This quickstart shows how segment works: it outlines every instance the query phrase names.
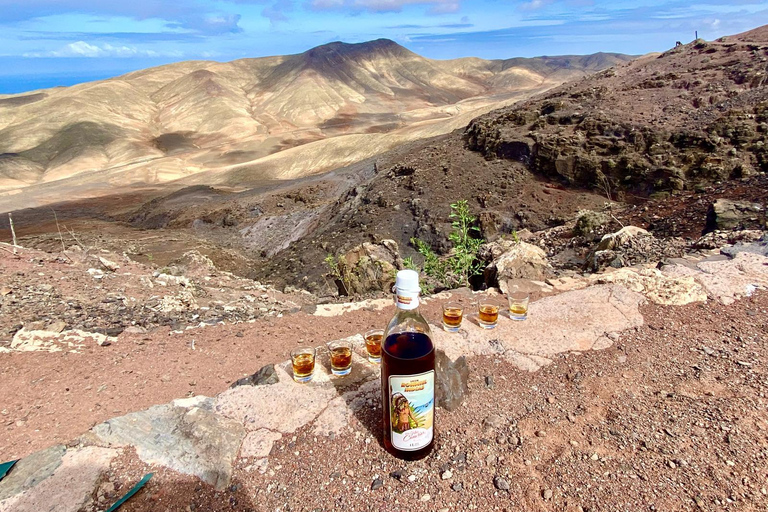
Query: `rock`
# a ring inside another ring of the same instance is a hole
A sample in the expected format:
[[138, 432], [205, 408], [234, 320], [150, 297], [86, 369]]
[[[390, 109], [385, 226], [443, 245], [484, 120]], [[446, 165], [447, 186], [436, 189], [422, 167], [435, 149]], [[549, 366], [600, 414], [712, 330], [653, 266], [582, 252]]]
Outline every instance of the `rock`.
[[118, 264], [107, 259], [103, 257], [99, 256], [98, 259], [99, 261], [103, 267], [111, 272], [114, 272], [120, 268]]
[[763, 235], [758, 241], [751, 243], [738, 242], [732, 246], [728, 247], [724, 247], [720, 249], [721, 254], [734, 258], [738, 253], [745, 252], [756, 254], [763, 256], [768, 256], [768, 235]]
[[94, 427], [92, 431], [101, 441], [112, 447], [134, 446], [140, 459], [149, 464], [160, 464], [182, 473], [196, 476], [219, 490], [225, 489], [230, 483], [232, 467], [246, 432], [240, 423], [212, 412], [212, 399], [200, 399], [197, 406], [185, 407], [170, 404], [155, 406], [145, 410], [109, 420]]
[[656, 238], [644, 229], [633, 226], [626, 226], [617, 232], [603, 236], [598, 245], [590, 251], [586, 258], [586, 268], [591, 271], [596, 272], [607, 267], [621, 268], [651, 261], [659, 261], [665, 258], [682, 257], [685, 249], [685, 241], [678, 238], [673, 238], [662, 240]]
[[270, 364], [263, 367], [252, 375], [240, 379], [233, 383], [230, 387], [233, 388], [246, 385], [251, 386], [255, 386], [276, 384], [279, 380], [273, 364]]
[[[93, 505], [91, 497], [103, 476], [109, 469], [111, 461], [118, 455], [118, 450], [90, 446], [78, 449], [69, 449], [61, 456], [61, 447], [55, 447], [56, 453], [48, 453], [48, 463], [39, 468], [41, 472], [29, 476], [33, 478], [52, 472], [48, 477], [37, 480], [31, 492], [21, 492], [0, 500], [0, 512], [38, 512], [42, 511], [73, 512], [92, 509]], [[6, 482], [18, 468], [14, 467], [13, 471], [0, 483], [0, 492], [6, 488]], [[51, 464], [56, 465], [55, 470], [51, 469]], [[17, 465], [22, 463], [24, 458]]]
[[[330, 380], [329, 371], [322, 365], [316, 365], [315, 372], [311, 385], [301, 385], [293, 381], [289, 361], [275, 367], [279, 379], [278, 383], [267, 386], [240, 386], [226, 390], [216, 397], [214, 407], [216, 412], [245, 426], [247, 430], [267, 429], [285, 434], [290, 433], [316, 419], [338, 395], [334, 386]], [[263, 414], [266, 407], [270, 409], [270, 414]]]
[[451, 470], [449, 469], [448, 469], [441, 474], [441, 479], [443, 480], [447, 480], [451, 478], [452, 478], [453, 474]]
[[597, 212], [589, 210], [579, 211], [573, 232], [577, 236], [590, 236], [599, 233], [604, 233], [608, 229], [612, 222], [612, 219], [607, 215], [601, 212]]
[[553, 496], [553, 491], [550, 489], [545, 489], [542, 494], [542, 496], [544, 500], [549, 501]]
[[606, 332], [619, 332], [644, 324], [638, 306], [647, 300], [641, 295], [619, 285], [600, 285], [547, 297], [530, 303], [527, 321], [515, 321], [502, 317], [495, 329], [488, 331], [468, 322], [465, 332], [458, 334], [445, 332], [435, 327], [431, 333], [436, 346], [441, 347], [449, 358], [468, 357], [479, 355], [491, 356], [503, 354], [505, 358], [527, 370], [534, 370], [551, 363], [551, 356], [564, 352], [590, 350]]
[[687, 267], [674, 265], [665, 267], [661, 270], [666, 274], [672, 276], [683, 276], [692, 278], [703, 288], [707, 295], [726, 305], [732, 304], [738, 298], [751, 295], [758, 289], [768, 289], [768, 257], [748, 252], [741, 252], [736, 254], [734, 258], [718, 261], [702, 261], [697, 264], [698, 271]]
[[244, 457], [263, 458], [269, 456], [275, 442], [282, 438], [282, 434], [265, 429], [259, 429], [259, 430], [248, 432], [244, 439], [240, 448], [240, 457]]
[[657, 269], [639, 269], [624, 268], [614, 271], [590, 276], [587, 281], [591, 284], [602, 284], [611, 283], [621, 285], [634, 292], [640, 293], [656, 304], [667, 305], [683, 305], [696, 302], [704, 302], [707, 298], [707, 294], [703, 287], [691, 276], [671, 270], [671, 268], [682, 268], [676, 265], [663, 267], [661, 271]]
[[611, 250], [620, 248], [628, 243], [633, 238], [640, 236], [651, 236], [647, 230], [634, 226], [625, 226], [617, 232], [609, 234], [603, 236], [597, 247], [597, 251], [606, 250]]
[[740, 242], [747, 244], [761, 240], [765, 232], [761, 230], [752, 230], [722, 231], [717, 230], [705, 234], [694, 242], [691, 247], [694, 249], [720, 249], [729, 244], [737, 244]]
[[500, 476], [495, 476], [493, 482], [495, 487], [500, 490], [508, 491], [510, 488], [510, 486], [507, 480], [506, 480]]
[[375, 491], [383, 487], [384, 485], [383, 479], [379, 477], [378, 477], [373, 480], [373, 481], [371, 485], [371, 491]]
[[0, 502], [10, 497], [25, 491], [34, 487], [42, 481], [50, 477], [61, 464], [62, 458], [66, 452], [66, 448], [62, 445], [57, 445], [34, 453], [18, 461], [13, 468], [0, 482]]
[[451, 485], [451, 489], [456, 492], [460, 492], [463, 491], [463, 484], [459, 482], [456, 482]]
[[497, 414], [492, 414], [488, 416], [483, 420], [483, 426], [488, 429], [488, 428], [493, 429], [498, 429], [502, 427], [507, 423], [506, 419], [501, 416]]
[[11, 345], [11, 349], [18, 351], [42, 351], [57, 352], [65, 350], [72, 352], [76, 352], [90, 342], [93, 341], [100, 345], [104, 343], [110, 343], [117, 340], [99, 333], [87, 332], [76, 330], [67, 330], [59, 332], [55, 332], [44, 330], [29, 330], [25, 327], [15, 333]]
[[460, 406], [468, 392], [468, 385], [469, 369], [464, 355], [453, 361], [441, 350], [437, 350], [435, 357], [435, 365], [436, 375], [435, 390], [437, 405], [449, 411], [454, 411]]
[[487, 375], [489, 376], [485, 376], [485, 384], [486, 388], [492, 389], [494, 386], [494, 379], [492, 375]]
[[490, 287], [499, 287], [503, 293], [507, 293], [507, 280], [514, 279], [545, 280], [551, 273], [551, 268], [546, 258], [546, 254], [540, 247], [524, 242], [516, 242], [508, 240], [503, 240], [483, 245], [480, 250], [479, 255], [481, 259], [492, 262], [486, 267], [484, 274], [485, 284]]
[[397, 243], [392, 240], [384, 240], [378, 244], [366, 242], [354, 248], [339, 258], [336, 263], [337, 267], [337, 283], [340, 295], [348, 295], [361, 294], [372, 291], [389, 290], [394, 282], [393, 277], [397, 270], [403, 268], [403, 263]]
[[760, 204], [741, 201], [735, 201], [727, 199], [717, 199], [709, 208], [707, 215], [707, 222], [705, 228], [705, 232], [713, 231], [717, 229], [722, 230], [757, 228], [765, 228], [759, 224], [762, 216], [762, 207]]

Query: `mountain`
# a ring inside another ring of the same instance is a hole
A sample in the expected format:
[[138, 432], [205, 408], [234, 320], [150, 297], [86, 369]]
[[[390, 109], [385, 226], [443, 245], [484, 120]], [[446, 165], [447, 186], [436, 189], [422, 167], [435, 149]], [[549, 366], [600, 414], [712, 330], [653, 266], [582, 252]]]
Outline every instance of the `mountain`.
[[[12, 191], [5, 196], [20, 202], [19, 189], [29, 187], [28, 201], [44, 203], [60, 197], [62, 193], [85, 198], [120, 186], [158, 184], [208, 171], [196, 181], [243, 185], [242, 180], [253, 182], [288, 175], [293, 177], [325, 171], [375, 154], [408, 140], [444, 133], [466, 124], [474, 115], [628, 59], [614, 54], [488, 61], [472, 59], [437, 61], [424, 58], [391, 41], [383, 39], [360, 44], [330, 43], [296, 55], [237, 60], [232, 62], [188, 61], [139, 71], [107, 80], [0, 97], [0, 190]], [[305, 144], [350, 135], [372, 135], [368, 144], [357, 137], [333, 144], [319, 164], [304, 156], [274, 165], [258, 166], [265, 157]], [[240, 169], [237, 180], [221, 177], [232, 168]]]

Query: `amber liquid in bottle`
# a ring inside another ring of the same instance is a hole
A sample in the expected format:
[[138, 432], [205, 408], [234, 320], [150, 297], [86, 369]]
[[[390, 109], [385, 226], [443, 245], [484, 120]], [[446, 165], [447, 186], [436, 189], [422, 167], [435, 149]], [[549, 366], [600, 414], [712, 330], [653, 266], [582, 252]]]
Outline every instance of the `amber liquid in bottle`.
[[389, 433], [392, 428], [392, 417], [389, 401], [388, 385], [391, 375], [417, 375], [435, 370], [435, 352], [433, 343], [427, 334], [416, 332], [401, 332], [390, 334], [382, 344], [382, 358], [381, 363], [383, 398], [384, 444], [387, 450], [391, 453], [406, 460], [418, 460], [429, 454], [433, 448], [434, 442], [434, 436], [427, 446], [413, 452], [400, 450], [393, 446]]

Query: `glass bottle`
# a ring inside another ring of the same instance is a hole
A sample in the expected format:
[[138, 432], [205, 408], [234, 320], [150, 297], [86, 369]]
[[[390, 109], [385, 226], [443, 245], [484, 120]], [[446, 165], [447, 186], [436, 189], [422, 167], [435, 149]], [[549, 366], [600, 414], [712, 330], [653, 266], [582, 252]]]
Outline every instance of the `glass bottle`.
[[420, 290], [418, 273], [412, 270], [402, 270], [397, 273], [396, 286], [397, 311], [385, 330], [381, 354], [382, 402], [384, 433], [384, 444], [388, 451], [398, 457], [409, 460], [421, 459], [431, 452], [434, 443], [435, 377], [435, 351], [428, 324], [418, 311]]

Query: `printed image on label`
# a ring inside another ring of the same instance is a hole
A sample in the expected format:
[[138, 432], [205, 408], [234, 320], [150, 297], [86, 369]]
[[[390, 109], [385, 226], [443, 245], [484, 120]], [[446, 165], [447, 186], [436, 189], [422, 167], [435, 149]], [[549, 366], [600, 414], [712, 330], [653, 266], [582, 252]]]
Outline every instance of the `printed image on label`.
[[391, 418], [391, 442], [395, 448], [406, 451], [414, 451], [425, 447], [432, 441], [433, 435], [434, 405], [434, 370], [417, 375], [390, 375], [389, 380], [389, 403]]

